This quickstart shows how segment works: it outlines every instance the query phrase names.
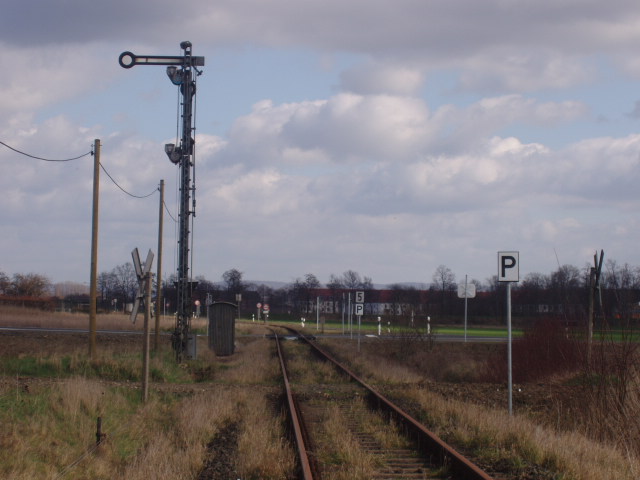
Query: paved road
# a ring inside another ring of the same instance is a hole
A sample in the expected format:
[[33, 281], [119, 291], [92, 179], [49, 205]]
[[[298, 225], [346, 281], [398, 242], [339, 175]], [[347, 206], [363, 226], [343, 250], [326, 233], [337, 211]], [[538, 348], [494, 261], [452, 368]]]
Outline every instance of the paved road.
[[[54, 333], [88, 333], [88, 329], [52, 328], [26, 327], [0, 327], [0, 332], [31, 332]], [[472, 336], [468, 335], [467, 338], [468, 343], [503, 343], [507, 341], [505, 337], [482, 336]], [[456, 335], [434, 334], [434, 340], [438, 342], [464, 342], [464, 337], [461, 335]], [[104, 334], [143, 334], [142, 330], [97, 330], [97, 333]], [[382, 334], [379, 338], [377, 335], [366, 334], [362, 334], [361, 339], [369, 341], [373, 341], [377, 340], [382, 341], [392, 339], [397, 337]], [[350, 338], [350, 334], [317, 334], [311, 331], [306, 333], [318, 337]], [[164, 331], [159, 333], [162, 335], [169, 335], [172, 333]], [[264, 335], [237, 335], [240, 336], [256, 336], [260, 337]], [[354, 331], [353, 340], [357, 339], [357, 333]], [[202, 334], [197, 335], [202, 336]]]

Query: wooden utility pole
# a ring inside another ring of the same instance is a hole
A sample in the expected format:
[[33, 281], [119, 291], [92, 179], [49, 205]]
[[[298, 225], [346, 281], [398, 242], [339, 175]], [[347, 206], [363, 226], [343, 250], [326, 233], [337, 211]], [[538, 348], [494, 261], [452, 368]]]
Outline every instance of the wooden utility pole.
[[142, 384], [143, 402], [147, 403], [149, 390], [149, 371], [150, 329], [151, 296], [151, 294], [152, 274], [150, 271], [145, 274], [145, 300], [144, 323], [144, 333], [143, 356], [143, 379]]
[[93, 187], [92, 229], [90, 285], [90, 301], [89, 324], [89, 355], [92, 361], [96, 356], [96, 325], [97, 303], [97, 261], [98, 243], [99, 183], [100, 155], [100, 140], [95, 138], [94, 145], [94, 164]]
[[[593, 335], [593, 331], [595, 315], [595, 296], [600, 287], [600, 280], [604, 251], [601, 249], [599, 262], [598, 260], [597, 251], [594, 255], [594, 267], [590, 267], [589, 286], [588, 326], [587, 361], [588, 368], [592, 367], [591, 366]], [[599, 295], [599, 304], [602, 309], [601, 298]]]
[[159, 227], [158, 236], [157, 265], [157, 273], [156, 277], [157, 281], [157, 290], [155, 323], [154, 340], [154, 351], [158, 351], [159, 341], [160, 317], [163, 311], [162, 282], [162, 247], [163, 231], [164, 187], [164, 180], [160, 179], [160, 187], [159, 218], [158, 223]]

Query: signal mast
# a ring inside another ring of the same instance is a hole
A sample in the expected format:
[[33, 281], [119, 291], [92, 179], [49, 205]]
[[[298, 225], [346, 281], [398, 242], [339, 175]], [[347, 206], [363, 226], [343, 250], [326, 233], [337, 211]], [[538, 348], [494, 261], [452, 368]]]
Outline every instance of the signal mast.
[[142, 56], [126, 51], [119, 56], [119, 63], [124, 68], [131, 68], [136, 65], [167, 65], [166, 71], [171, 83], [179, 87], [182, 99], [182, 109], [181, 113], [182, 123], [180, 144], [165, 144], [165, 151], [170, 161], [179, 167], [180, 184], [177, 282], [176, 280], [177, 302], [177, 311], [175, 329], [172, 335], [172, 345], [179, 363], [187, 356], [189, 343], [193, 342], [195, 352], [195, 338], [190, 334], [192, 313], [192, 293], [195, 282], [191, 282], [189, 271], [190, 257], [189, 241], [190, 235], [190, 217], [195, 215], [195, 196], [191, 194], [196, 190], [193, 182], [195, 131], [193, 115], [193, 103], [196, 92], [195, 71], [198, 76], [203, 73], [196, 68], [205, 64], [205, 58], [200, 56], [192, 56], [192, 44], [188, 40], [179, 44], [184, 53], [180, 56]]

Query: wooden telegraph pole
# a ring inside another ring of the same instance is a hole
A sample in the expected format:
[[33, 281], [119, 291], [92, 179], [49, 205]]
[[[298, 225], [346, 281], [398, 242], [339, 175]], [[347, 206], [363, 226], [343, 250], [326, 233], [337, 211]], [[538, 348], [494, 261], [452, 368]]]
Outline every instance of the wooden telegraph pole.
[[151, 285], [152, 283], [151, 279], [152, 275], [150, 271], [144, 275], [145, 289], [145, 300], [144, 323], [143, 359], [143, 376], [142, 387], [143, 395], [142, 393], [143, 402], [147, 403], [149, 391], [149, 375], [150, 353], [150, 324], [151, 302]]
[[157, 263], [157, 276], [156, 274], [157, 284], [156, 312], [155, 319], [154, 344], [154, 351], [158, 351], [159, 342], [160, 316], [163, 311], [162, 282], [162, 249], [163, 227], [164, 190], [164, 180], [161, 179], [159, 188], [160, 192], [159, 213], [159, 218], [158, 223], [159, 227], [158, 238]]
[[97, 262], [98, 240], [98, 222], [99, 184], [100, 154], [100, 139], [94, 140], [94, 164], [93, 187], [92, 231], [90, 279], [90, 301], [89, 324], [89, 355], [91, 360], [94, 360], [96, 355], [96, 325], [97, 303]]

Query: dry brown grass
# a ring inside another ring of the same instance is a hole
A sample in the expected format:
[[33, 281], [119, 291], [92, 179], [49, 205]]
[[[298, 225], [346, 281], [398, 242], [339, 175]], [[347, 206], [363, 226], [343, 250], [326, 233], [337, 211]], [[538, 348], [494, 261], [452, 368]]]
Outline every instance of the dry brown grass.
[[279, 366], [273, 355], [270, 340], [263, 338], [254, 338], [247, 341], [241, 341], [237, 342], [236, 351], [235, 355], [228, 357], [219, 357], [217, 361], [220, 367], [217, 377], [218, 381], [236, 384], [269, 384], [276, 385], [279, 377]]
[[[98, 382], [77, 377], [50, 384], [32, 386], [29, 391], [22, 389], [0, 399], [3, 404], [1, 424], [10, 426], [0, 434], [2, 439], [0, 453], [0, 470], [5, 478], [59, 478], [74, 470], [67, 478], [76, 478], [80, 471], [87, 478], [110, 478], [109, 473], [119, 466], [119, 460], [108, 453], [104, 456], [93, 454], [92, 449], [95, 444], [96, 418], [105, 414], [110, 421], [104, 426], [117, 436], [118, 427], [132, 418], [145, 418], [128, 396], [116, 389], [109, 388]], [[84, 456], [97, 461], [83, 460], [76, 466], [70, 467]], [[153, 402], [147, 408], [153, 408]]]
[[[14, 306], [0, 305], [0, 327], [44, 328], [89, 329], [89, 315], [85, 313], [51, 312]], [[96, 318], [96, 326], [98, 330], [110, 330], [139, 331], [143, 329], [143, 313], [138, 314], [135, 325], [131, 323], [129, 314], [113, 312], [98, 314]], [[160, 330], [171, 330], [174, 326], [174, 320], [172, 316], [160, 316]], [[206, 319], [193, 319], [195, 326], [206, 329]], [[152, 329], [155, 324], [155, 319], [151, 319]]]
[[[217, 358], [204, 347], [195, 366], [212, 365], [214, 383], [152, 386], [148, 404], [141, 404], [139, 384], [115, 378], [107, 382], [82, 376], [66, 378], [48, 376], [43, 378], [0, 377], [0, 424], [11, 426], [0, 430], [0, 478], [131, 479], [156, 478], [191, 479], [197, 476], [209, 454], [206, 446], [223, 426], [233, 422], [238, 423], [238, 463], [235, 468], [247, 478], [290, 478], [293, 474], [294, 457], [285, 440], [282, 418], [270, 399], [277, 388], [277, 367], [269, 341], [261, 337], [240, 341], [235, 355], [228, 360]], [[99, 349], [99, 358], [90, 364], [121, 373], [140, 369], [139, 346], [131, 343]], [[47, 365], [48, 371], [76, 371], [89, 364], [84, 346], [77, 350], [50, 348], [47, 353], [35, 354], [36, 361]], [[168, 345], [163, 345], [159, 355], [152, 359], [152, 369], [185, 372], [192, 366], [164, 365], [174, 360]], [[106, 441], [94, 452], [96, 421], [102, 415]]]
[[550, 428], [546, 428], [520, 416], [509, 416], [506, 412], [487, 409], [481, 406], [445, 399], [424, 389], [415, 389], [408, 392], [409, 397], [419, 404], [428, 426], [451, 443], [474, 449], [482, 460], [489, 463], [511, 463], [514, 469], [523, 468], [527, 465], [535, 465], [552, 472], [561, 472], [567, 478], [574, 478], [584, 480], [627, 480], [638, 479], [637, 474], [640, 470], [640, 463], [636, 460], [610, 446], [595, 442], [576, 432], [561, 433]]
[[284, 341], [284, 347], [286, 352], [287, 368], [292, 378], [295, 378], [296, 383], [309, 385], [318, 384], [336, 383], [340, 381], [340, 377], [334, 366], [326, 362], [321, 362], [312, 354], [307, 346], [297, 341]]
[[[228, 358], [217, 358], [200, 345], [200, 365], [211, 365], [213, 382], [153, 388], [150, 401], [142, 406], [138, 384], [125, 381], [108, 381], [90, 378], [81, 370], [88, 364], [84, 347], [70, 352], [65, 343], [34, 356], [77, 374], [69, 378], [57, 378], [53, 373], [26, 385], [20, 374], [0, 378], [0, 477], [20, 479], [195, 478], [208, 455], [207, 444], [223, 426], [235, 421], [239, 428], [236, 469], [245, 478], [286, 478], [292, 476], [293, 454], [284, 439], [283, 420], [272, 402], [278, 371], [271, 342], [262, 338], [239, 338], [236, 354]], [[599, 382], [592, 392], [601, 403], [594, 403], [601, 415], [574, 432], [563, 423], [565, 431], [544, 427], [521, 415], [510, 417], [503, 412], [444, 398], [419, 388], [408, 390], [420, 416], [445, 438], [474, 452], [488, 464], [509, 464], [514, 473], [533, 465], [567, 479], [634, 479], [640, 477], [640, 465], [634, 452], [638, 442], [616, 442], [613, 430], [628, 430], [640, 413], [640, 399], [637, 394], [636, 357], [627, 354], [628, 369], [606, 376], [608, 383]], [[352, 363], [353, 369], [373, 383], [423, 385], [428, 371], [419, 369], [418, 356], [388, 355], [376, 345], [363, 345], [362, 353], [356, 353], [355, 342], [333, 341], [330, 348]], [[341, 412], [330, 409], [326, 423], [331, 455], [325, 460], [342, 466], [334, 470], [335, 478], [368, 478], [371, 460], [363, 452], [357, 453]], [[0, 310], [0, 325], [18, 321], [33, 326], [55, 324], [65, 328], [86, 328], [87, 315], [38, 313], [32, 318], [23, 311], [4, 310]], [[117, 345], [101, 349], [97, 365], [121, 375], [140, 369], [138, 345]], [[303, 377], [302, 383], [329, 383], [338, 379], [330, 366], [324, 367], [303, 355], [293, 356], [292, 365]], [[90, 451], [95, 442], [95, 420], [102, 415], [107, 439], [98, 452]], [[602, 423], [612, 421], [602, 443], [588, 439]], [[399, 441], [384, 436], [394, 429], [385, 424], [374, 427], [381, 442]], [[238, 324], [244, 333], [268, 333], [264, 325]], [[159, 370], [172, 355], [166, 351], [151, 362]], [[128, 316], [114, 317], [113, 329], [124, 329]], [[446, 355], [437, 352], [428, 358], [446, 362]], [[608, 400], [613, 395], [625, 402], [612, 405]], [[194, 328], [205, 326], [205, 319], [194, 320]], [[626, 383], [634, 388], [622, 388], [620, 380], [626, 374]], [[609, 417], [616, 410], [624, 412], [625, 416]], [[465, 366], [464, 378], [476, 359]], [[170, 330], [174, 319], [165, 319]], [[296, 342], [287, 343], [295, 352]], [[596, 373], [605, 378], [606, 370]]]
[[147, 432], [136, 453], [122, 468], [120, 478], [145, 480], [151, 478], [193, 479], [197, 476], [205, 460], [207, 442], [215, 435], [216, 431], [230, 419], [236, 417], [234, 392], [221, 389], [214, 398], [210, 393], [201, 393], [180, 401], [167, 410], [159, 423], [156, 419], [155, 426]]
[[238, 442], [237, 470], [241, 478], [277, 479], [292, 478], [295, 470], [295, 455], [291, 446], [287, 440], [283, 429], [284, 418], [267, 414], [272, 403], [264, 392], [249, 391], [245, 390], [242, 395], [236, 398], [239, 404], [239, 412], [242, 417], [241, 430]]
[[378, 339], [374, 343], [362, 344], [360, 353], [353, 342], [325, 340], [319, 343], [329, 346], [331, 351], [335, 353], [339, 358], [351, 365], [354, 371], [368, 381], [390, 384], [416, 383], [424, 380], [424, 376], [416, 373], [414, 369], [408, 366], [402, 361], [391, 358], [380, 354], [381, 350], [388, 347], [380, 345]]
[[[176, 402], [155, 396], [146, 406], [100, 383], [83, 379], [70, 379], [58, 383], [49, 390], [43, 390], [37, 401], [38, 420], [24, 416], [25, 412], [8, 411], [2, 423], [12, 426], [1, 434], [0, 475], [4, 478], [26, 479], [37, 478], [83, 478], [102, 479], [123, 478], [137, 480], [152, 478], [194, 479], [202, 468], [207, 456], [207, 444], [221, 427], [231, 421], [240, 421], [237, 470], [246, 478], [290, 478], [294, 469], [294, 457], [285, 438], [281, 417], [266, 415], [265, 405], [269, 403], [264, 393], [223, 386], [215, 390], [189, 395]], [[100, 415], [104, 418], [103, 431], [108, 435], [98, 452], [91, 451], [95, 438], [95, 419]], [[28, 396], [33, 400], [34, 394], [19, 393], [21, 402]], [[85, 453], [87, 458], [74, 465]]]
[[[416, 384], [405, 392], [420, 408], [414, 413], [446, 440], [461, 449], [471, 452], [485, 464], [508, 465], [511, 472], [541, 469], [539, 478], [557, 478], [552, 475], [562, 475], [566, 478], [584, 480], [637, 479], [640, 472], [640, 463], [634, 452], [637, 445], [616, 441], [610, 430], [613, 425], [617, 425], [618, 431], [617, 439], [626, 438], [630, 428], [637, 422], [631, 417], [625, 427], [624, 423], [597, 424], [609, 421], [615, 407], [624, 413], [640, 412], [640, 399], [636, 389], [624, 388], [625, 407], [612, 400], [623, 387], [616, 381], [604, 386], [600, 383], [596, 386], [583, 391], [599, 397], [603, 402], [590, 403], [599, 409], [597, 413], [585, 407], [586, 415], [574, 418], [573, 429], [567, 428], [568, 422], [563, 420], [563, 432], [551, 426], [545, 427], [522, 415], [509, 416], [506, 411], [487, 408], [475, 404], [447, 399], [424, 388], [430, 369], [424, 368], [425, 375], [416, 374], [415, 358], [407, 357], [402, 361], [392, 354], [382, 359], [381, 351], [364, 347], [359, 355], [350, 342], [331, 342], [330, 349], [351, 364], [355, 370], [373, 383], [395, 384]], [[609, 440], [601, 441], [593, 440], [605, 432]], [[640, 385], [640, 377], [636, 381], [627, 385]], [[585, 397], [586, 403], [594, 400]], [[441, 358], [441, 354], [435, 353], [436, 358]]]
[[[51, 312], [36, 309], [7, 305], [0, 305], [0, 327], [42, 328], [89, 329], [89, 315], [85, 313]], [[129, 314], [119, 312], [97, 313], [96, 322], [97, 330], [141, 331], [144, 327], [144, 317], [141, 311], [137, 316], [136, 323], [132, 324]], [[175, 326], [175, 318], [171, 315], [160, 315], [159, 331], [172, 331]], [[191, 329], [206, 333], [208, 321], [206, 317], [192, 318]], [[155, 327], [155, 318], [151, 318], [150, 326], [152, 331]]]
[[323, 477], [332, 480], [366, 480], [371, 478], [375, 470], [375, 457], [361, 448], [352, 433], [347, 427], [343, 414], [337, 405], [331, 405], [326, 411], [322, 425], [324, 434], [317, 450], [319, 456], [318, 460], [324, 467]]

